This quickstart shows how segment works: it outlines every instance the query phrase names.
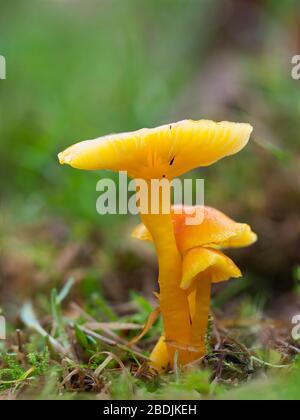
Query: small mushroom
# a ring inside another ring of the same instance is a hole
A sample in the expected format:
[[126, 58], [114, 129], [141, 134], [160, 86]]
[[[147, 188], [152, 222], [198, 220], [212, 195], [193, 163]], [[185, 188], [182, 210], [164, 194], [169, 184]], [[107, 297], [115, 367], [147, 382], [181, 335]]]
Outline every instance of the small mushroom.
[[[68, 164], [75, 168], [89, 170], [109, 169], [115, 171], [127, 171], [130, 177], [145, 179], [149, 184], [152, 179], [160, 179], [165, 178], [171, 180], [197, 167], [210, 165], [225, 157], [239, 152], [248, 142], [252, 129], [250, 125], [240, 123], [184, 120], [180, 122], [150, 129], [142, 129], [134, 132], [108, 135], [94, 140], [89, 140], [75, 144], [58, 155], [61, 164]], [[177, 247], [170, 214], [166, 214], [160, 209], [159, 214], [142, 214], [141, 219], [151, 234], [157, 251], [159, 268], [160, 304], [164, 325], [164, 331], [167, 342], [176, 344], [168, 344], [168, 349], [170, 360], [174, 359], [175, 350], [178, 350], [178, 364], [186, 364], [190, 359], [187, 351], [179, 349], [184, 348], [190, 343], [192, 333], [188, 301], [185, 291], [180, 288], [182, 264], [182, 257]]]
[[[231, 259], [224, 255], [218, 248], [243, 247], [253, 244], [257, 239], [256, 235], [247, 224], [237, 223], [216, 209], [208, 207], [198, 208], [203, 211], [203, 222], [198, 225], [190, 225], [186, 224], [187, 216], [191, 214], [192, 207], [183, 207], [180, 215], [175, 205], [172, 210], [172, 218], [177, 245], [183, 257], [182, 269], [181, 288], [186, 291], [188, 297], [192, 324], [192, 330], [191, 339], [187, 351], [192, 354], [191, 359], [200, 358], [206, 354], [205, 338], [209, 316], [210, 304], [211, 284], [225, 281], [231, 278], [241, 277], [241, 272]], [[163, 335], [153, 350], [151, 357], [152, 365], [160, 372], [164, 370], [170, 361], [167, 350], [165, 339]], [[132, 236], [141, 240], [152, 240], [150, 233], [145, 226], [141, 224], [133, 231]]]

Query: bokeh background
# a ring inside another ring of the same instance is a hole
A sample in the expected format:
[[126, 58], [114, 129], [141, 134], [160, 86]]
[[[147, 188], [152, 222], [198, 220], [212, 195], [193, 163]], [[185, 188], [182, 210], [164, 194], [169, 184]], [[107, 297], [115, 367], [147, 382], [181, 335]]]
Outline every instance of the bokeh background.
[[243, 121], [252, 123], [255, 129], [250, 145], [236, 157], [226, 159], [210, 168], [198, 170], [193, 174], [206, 179], [206, 204], [217, 207], [236, 219], [250, 223], [259, 236], [259, 242], [253, 247], [232, 254], [245, 273], [244, 279], [215, 290], [215, 304], [231, 310], [232, 302], [251, 299], [256, 301], [255, 312], [263, 308], [274, 317], [288, 317], [299, 312], [300, 248], [300, 154], [300, 82], [291, 78], [291, 57], [300, 53], [300, 13], [298, 0], [84, 0], [15, 0], [1, 4], [0, 27], [0, 53], [7, 59], [7, 79], [0, 82], [0, 192], [1, 196], [0, 231], [0, 305], [11, 321], [16, 323], [19, 305], [29, 298], [37, 301], [40, 307], [46, 306], [47, 294], [53, 286], [60, 287], [71, 276], [76, 280], [75, 299], [83, 301], [92, 298], [95, 305], [126, 305], [131, 290], [138, 291], [151, 299], [156, 277], [156, 261], [150, 246], [142, 246], [130, 239], [130, 230], [139, 219], [125, 216], [99, 216], [96, 212], [96, 183], [103, 173], [87, 173], [59, 166], [56, 153], [77, 141], [115, 132], [154, 126], [186, 118]]

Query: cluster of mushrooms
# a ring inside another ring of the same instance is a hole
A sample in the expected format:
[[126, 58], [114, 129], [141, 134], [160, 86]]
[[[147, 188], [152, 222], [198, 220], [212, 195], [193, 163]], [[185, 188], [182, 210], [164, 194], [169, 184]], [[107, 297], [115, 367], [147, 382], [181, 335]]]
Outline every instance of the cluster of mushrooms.
[[[186, 220], [197, 207], [172, 207], [167, 215], [161, 202], [159, 214], [140, 214], [142, 223], [132, 232], [136, 239], [153, 241], [157, 254], [159, 267], [159, 300], [164, 329], [161, 337], [150, 355], [150, 365], [159, 372], [165, 371], [176, 362], [179, 366], [183, 366], [203, 357], [207, 353], [206, 334], [209, 319], [211, 284], [242, 276], [239, 268], [220, 250], [225, 248], [249, 246], [257, 240], [249, 225], [235, 222], [216, 209], [202, 206], [203, 220], [199, 225], [189, 225]], [[142, 129], [134, 132], [110, 135], [77, 143], [58, 155], [61, 164], [68, 164], [76, 169], [93, 170], [106, 169], [116, 171], [127, 171], [130, 177], [145, 180], [149, 185], [149, 194], [151, 195], [151, 180], [165, 178], [170, 181], [195, 168], [210, 165], [225, 157], [239, 152], [248, 143], [252, 130], [251, 125], [240, 123], [184, 120], [179, 122], [151, 129]]]

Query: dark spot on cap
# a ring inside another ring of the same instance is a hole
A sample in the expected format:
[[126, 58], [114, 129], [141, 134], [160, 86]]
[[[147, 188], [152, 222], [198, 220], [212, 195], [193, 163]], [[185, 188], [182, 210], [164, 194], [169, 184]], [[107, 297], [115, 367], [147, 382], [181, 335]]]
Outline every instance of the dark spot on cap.
[[173, 157], [169, 164], [171, 167], [173, 165], [175, 158], [176, 157]]

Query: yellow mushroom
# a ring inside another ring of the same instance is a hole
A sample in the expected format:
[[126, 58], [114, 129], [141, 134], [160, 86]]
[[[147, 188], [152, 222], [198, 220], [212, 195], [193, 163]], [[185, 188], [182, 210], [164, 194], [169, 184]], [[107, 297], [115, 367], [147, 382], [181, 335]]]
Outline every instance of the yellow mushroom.
[[[203, 207], [203, 220], [201, 224], [192, 226], [186, 224], [187, 215], [191, 214], [192, 207], [183, 207], [181, 214], [177, 213], [178, 209], [175, 205], [172, 210], [172, 217], [174, 230], [178, 248], [183, 256], [182, 269], [181, 288], [187, 292], [192, 323], [192, 329], [191, 340], [187, 348], [192, 359], [200, 358], [206, 354], [205, 338], [209, 316], [210, 304], [211, 284], [225, 281], [231, 278], [237, 278], [241, 276], [241, 272], [231, 259], [216, 248], [243, 247], [254, 243], [258, 237], [253, 233], [249, 225], [235, 222], [218, 210], [208, 207]], [[165, 337], [162, 336], [152, 352], [152, 364], [158, 371], [163, 371], [170, 361], [168, 355]], [[133, 231], [132, 236], [141, 240], [152, 240], [150, 233], [142, 223]]]
[[[195, 121], [187, 120], [150, 129], [142, 129], [134, 132], [108, 135], [94, 140], [89, 140], [75, 144], [58, 155], [61, 164], [68, 164], [75, 168], [89, 170], [107, 169], [117, 171], [127, 171], [130, 177], [145, 179], [149, 184], [152, 179], [166, 179], [171, 180], [197, 167], [210, 165], [222, 158], [232, 155], [240, 151], [247, 143], [253, 128], [248, 124], [225, 122], [216, 122], [204, 120]], [[170, 214], [162, 214], [162, 202], [158, 214], [142, 214], [141, 219], [151, 234], [157, 251], [159, 268], [160, 303], [164, 325], [165, 338], [168, 343], [168, 352], [172, 364], [176, 349], [178, 349], [178, 364], [186, 364], [190, 359], [188, 352], [183, 350], [190, 342], [192, 333], [188, 302], [185, 291], [180, 288], [182, 269], [182, 257], [177, 248]]]

